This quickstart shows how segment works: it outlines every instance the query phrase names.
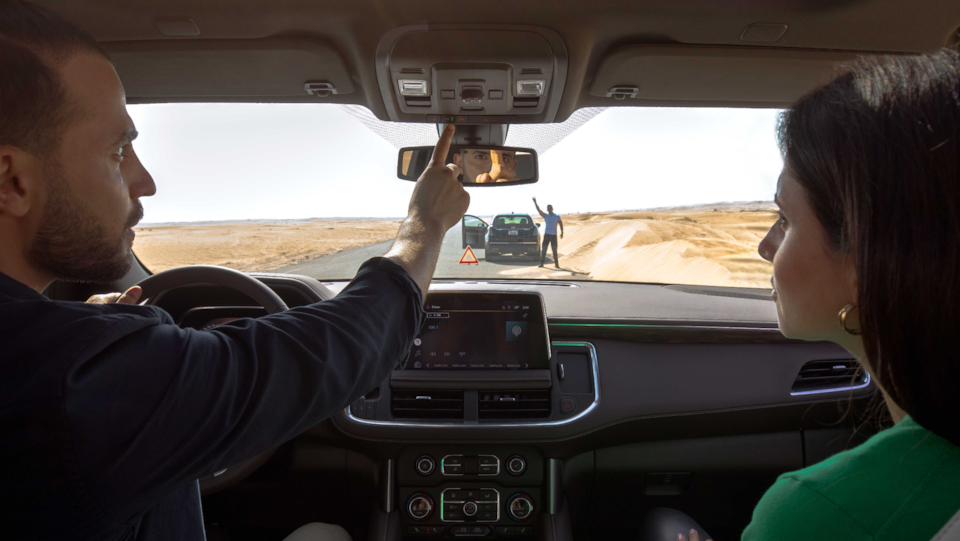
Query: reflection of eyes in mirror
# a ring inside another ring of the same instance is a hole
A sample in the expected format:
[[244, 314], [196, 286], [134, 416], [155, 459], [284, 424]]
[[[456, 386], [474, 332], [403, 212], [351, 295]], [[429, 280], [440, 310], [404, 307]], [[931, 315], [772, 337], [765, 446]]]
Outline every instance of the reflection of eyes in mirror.
[[465, 149], [453, 155], [454, 164], [462, 168], [464, 181], [480, 184], [513, 181], [519, 180], [516, 170], [518, 164], [516, 154], [512, 151], [507, 151], [483, 149]]

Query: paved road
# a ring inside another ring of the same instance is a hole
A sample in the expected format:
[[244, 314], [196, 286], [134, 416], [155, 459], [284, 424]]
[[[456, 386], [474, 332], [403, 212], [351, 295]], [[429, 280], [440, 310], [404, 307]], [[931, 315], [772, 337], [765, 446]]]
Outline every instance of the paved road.
[[277, 269], [271, 272], [307, 275], [314, 278], [331, 280], [352, 278], [361, 264], [372, 257], [385, 255], [393, 241], [387, 241], [361, 247], [349, 248], [339, 252]]
[[[489, 262], [484, 260], [484, 249], [474, 249], [480, 263], [476, 265], [462, 265], [458, 263], [463, 255], [461, 227], [459, 224], [449, 230], [444, 239], [435, 275], [439, 278], [484, 278], [585, 279], [590, 279], [585, 274], [563, 269], [554, 269], [549, 255], [546, 268], [538, 268], [538, 261], [505, 261]], [[369, 258], [382, 255], [388, 250], [392, 241], [388, 241], [366, 246], [347, 249], [337, 253], [277, 269], [273, 272], [302, 274], [320, 279], [334, 280], [352, 278], [361, 264]]]

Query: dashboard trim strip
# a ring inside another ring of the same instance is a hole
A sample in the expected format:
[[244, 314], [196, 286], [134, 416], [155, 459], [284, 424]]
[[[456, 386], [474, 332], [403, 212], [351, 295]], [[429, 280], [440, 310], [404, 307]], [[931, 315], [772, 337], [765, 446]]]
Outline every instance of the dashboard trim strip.
[[858, 390], [866, 388], [871, 384], [871, 377], [869, 373], [867, 373], [865, 382], [861, 384], [852, 386], [838, 387], [805, 391], [791, 391], [790, 396], [799, 396], [819, 394]]
[[601, 398], [599, 366], [595, 347], [591, 342], [568, 341], [555, 341], [550, 344], [554, 347], [583, 347], [588, 350], [592, 365], [592, 375], [594, 383], [594, 401], [581, 412], [569, 418], [556, 421], [519, 422], [513, 423], [451, 424], [428, 423], [409, 421], [384, 421], [355, 418], [348, 406], [343, 410], [348, 419], [355, 423], [372, 426], [409, 426], [413, 427], [445, 429], [504, 428], [513, 428], [526, 429], [533, 427], [563, 426], [581, 419], [598, 407]]
[[702, 325], [684, 325], [662, 324], [590, 323], [556, 323], [550, 322], [549, 326], [566, 327], [590, 327], [613, 328], [634, 328], [657, 329], [671, 329], [721, 331], [767, 332], [782, 334], [778, 327], [756, 327], [734, 326]]

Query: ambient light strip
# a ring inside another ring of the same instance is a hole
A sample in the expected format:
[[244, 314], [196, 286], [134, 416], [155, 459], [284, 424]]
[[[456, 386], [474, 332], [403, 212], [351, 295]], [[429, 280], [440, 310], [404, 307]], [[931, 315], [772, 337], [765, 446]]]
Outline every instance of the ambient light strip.
[[796, 391], [798, 392], [791, 391], [790, 396], [800, 396], [818, 394], [858, 390], [863, 389], [869, 386], [871, 382], [871, 377], [869, 373], [867, 373], [867, 377], [865, 382], [859, 385], [843, 387], [805, 391]]
[[610, 328], [640, 328], [663, 329], [684, 329], [738, 331], [764, 331], [768, 332], [775, 331], [779, 333], [779, 329], [774, 327], [749, 327], [715, 326], [683, 325], [634, 324], [587, 323], [549, 323], [549, 326], [566, 327], [587, 327]]

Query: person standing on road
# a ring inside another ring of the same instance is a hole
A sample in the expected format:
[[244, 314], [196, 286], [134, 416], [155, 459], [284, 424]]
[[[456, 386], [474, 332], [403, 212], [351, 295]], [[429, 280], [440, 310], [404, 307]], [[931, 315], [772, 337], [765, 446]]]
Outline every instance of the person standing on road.
[[559, 238], [563, 239], [563, 225], [561, 217], [553, 212], [552, 205], [547, 204], [547, 213], [544, 213], [540, 208], [534, 196], [533, 201], [539, 213], [544, 220], [545, 224], [545, 229], [542, 243], [540, 261], [539, 267], [543, 267], [548, 243], [552, 248], [553, 258], [556, 268], [559, 268], [558, 249], [557, 230], [558, 224], [560, 231]]

